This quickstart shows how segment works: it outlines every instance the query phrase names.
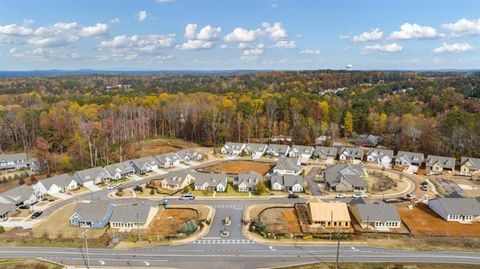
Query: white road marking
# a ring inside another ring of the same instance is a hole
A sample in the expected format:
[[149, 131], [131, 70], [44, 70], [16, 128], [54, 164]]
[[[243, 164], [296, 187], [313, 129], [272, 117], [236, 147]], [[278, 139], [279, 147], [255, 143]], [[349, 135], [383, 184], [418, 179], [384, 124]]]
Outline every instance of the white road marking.
[[105, 265], [105, 262], [103, 260], [99, 260], [99, 262], [101, 265]]
[[150, 263], [146, 261], [143, 262], [145, 266], [150, 266]]
[[273, 246], [269, 246], [269, 249], [273, 251], [276, 251], [275, 247], [274, 249]]
[[196, 244], [253, 244], [256, 242], [249, 240], [244, 240], [246, 239], [240, 240], [231, 240], [223, 239], [219, 240], [217, 239], [213, 240], [209, 239], [208, 240], [200, 239], [202, 240], [197, 240], [191, 243]]

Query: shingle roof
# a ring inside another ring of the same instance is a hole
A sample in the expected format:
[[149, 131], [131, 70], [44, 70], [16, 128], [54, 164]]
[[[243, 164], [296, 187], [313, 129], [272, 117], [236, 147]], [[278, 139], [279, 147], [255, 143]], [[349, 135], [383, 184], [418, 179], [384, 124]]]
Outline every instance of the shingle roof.
[[351, 147], [342, 147], [339, 152], [339, 154], [341, 154], [356, 158], [363, 158], [364, 152], [365, 151], [361, 148]]
[[15, 204], [18, 204], [27, 200], [34, 194], [34, 189], [30, 186], [24, 184], [9, 190], [0, 194], [3, 197]]
[[20, 160], [27, 160], [27, 154], [25, 153], [14, 153], [12, 154], [0, 154], [0, 162], [4, 162], [2, 161], [8, 162], [12, 162]]
[[185, 149], [175, 152], [181, 157], [179, 158], [186, 159], [184, 158], [189, 157], [191, 159], [196, 159], [197, 157], [200, 153], [194, 149], [192, 148], [188, 148], [190, 149]]
[[384, 157], [385, 156], [389, 156], [387, 157], [393, 158], [393, 150], [383, 149], [378, 149], [374, 148], [376, 149], [369, 149], [367, 155], [368, 156], [375, 157], [375, 160], [378, 160]]
[[109, 222], [123, 222], [125, 223], [130, 222], [137, 223], [137, 219], [139, 223], [146, 223], [151, 209], [151, 205], [142, 203], [137, 203], [136, 205], [130, 204], [122, 204], [114, 206], [112, 215]]
[[[448, 215], [469, 215], [480, 216], [480, 203], [477, 199], [473, 198], [438, 198], [436, 199], [444, 210]], [[435, 200], [430, 200], [433, 201]]]
[[12, 212], [16, 210], [16, 209], [15, 205], [11, 204], [0, 203], [0, 215], [4, 215], [10, 212]]
[[466, 157], [462, 157], [461, 160], [461, 165], [465, 165], [465, 163], [470, 162], [473, 168], [478, 169], [480, 169], [480, 158], [474, 158]]
[[392, 204], [378, 203], [367, 203], [361, 204], [354, 204], [352, 207], [357, 209], [361, 219], [359, 219], [360, 222], [369, 221], [369, 222], [378, 221], [384, 222], [387, 221], [400, 221], [400, 217], [396, 209]]
[[266, 153], [270, 153], [274, 152], [283, 154], [287, 154], [290, 148], [288, 145], [274, 144], [269, 144], [266, 151], [268, 152]]
[[239, 150], [243, 149], [244, 145], [245, 145], [244, 143], [230, 142], [226, 142], [224, 146], [225, 149], [230, 150]]
[[298, 158], [293, 158], [283, 157], [279, 157], [276, 165], [274, 169], [285, 170], [289, 170], [296, 171], [301, 170], [301, 165], [298, 164]]
[[134, 163], [140, 170], [145, 164], [149, 164], [153, 166], [156, 165], [158, 165], [159, 162], [158, 161], [155, 157], [151, 156], [146, 157], [140, 158], [130, 161]]
[[315, 155], [318, 156], [334, 157], [335, 158], [337, 156], [338, 148], [334, 147], [329, 147], [317, 146], [315, 150]]
[[252, 154], [250, 153], [261, 152], [265, 152], [267, 148], [267, 146], [266, 144], [252, 143], [247, 143], [244, 149], [245, 152]]
[[67, 174], [61, 174], [63, 175], [58, 175], [53, 177], [47, 178], [40, 181], [44, 187], [48, 190], [51, 186], [55, 184], [56, 186], [63, 187], [67, 187], [70, 183], [72, 180], [72, 178]]
[[298, 152], [300, 154], [313, 154], [314, 150], [314, 148], [310, 146], [297, 145], [293, 145], [291, 151]]
[[296, 184], [299, 184], [303, 186], [303, 180], [302, 176], [296, 175], [289, 175], [273, 174], [271, 177], [271, 183], [269, 184], [273, 185], [275, 183], [279, 183], [279, 184], [288, 188], [291, 187]]
[[126, 162], [112, 164], [105, 166], [105, 168], [111, 175], [115, 175], [118, 172], [122, 174], [130, 172], [134, 172], [134, 168], [132, 166], [129, 161], [124, 161]]
[[164, 164], [168, 162], [173, 162], [180, 161], [180, 156], [176, 153], [166, 153], [155, 156], [155, 157], [158, 161], [159, 164]]
[[428, 155], [427, 157], [426, 164], [427, 167], [430, 167], [437, 163], [439, 165], [443, 168], [445, 168], [454, 169], [455, 167], [456, 159], [452, 157], [448, 157], [432, 155]]
[[210, 186], [216, 186], [221, 183], [222, 185], [226, 187], [227, 185], [227, 181], [228, 181], [226, 173], [223, 172], [219, 173], [205, 173], [197, 172], [193, 175], [195, 179], [195, 185], [198, 186], [204, 185], [206, 183]]
[[96, 167], [79, 171], [78, 171], [74, 174], [79, 178], [81, 182], [78, 183], [81, 183], [89, 182], [91, 181], [98, 177], [100, 175], [104, 173], [104, 170], [100, 167]]
[[238, 185], [242, 184], [242, 183], [248, 187], [255, 187], [258, 182], [262, 179], [262, 175], [254, 171], [250, 171], [248, 172], [239, 174], [238, 177]]
[[398, 151], [397, 154], [396, 159], [398, 159], [402, 158], [406, 160], [411, 163], [417, 163], [421, 164], [422, 163], [424, 159], [424, 155], [423, 153], [419, 153], [403, 151]]
[[174, 185], [179, 184], [177, 185], [182, 185], [185, 180], [190, 173], [191, 175], [191, 172], [186, 171], [182, 170], [178, 170], [180, 171], [172, 171], [165, 175], [163, 179], [166, 183], [170, 185]]
[[363, 187], [367, 186], [367, 182], [364, 178], [364, 170], [363, 165], [359, 164], [336, 164], [325, 169], [324, 174], [325, 181], [330, 185], [334, 185], [341, 182], [341, 180], [345, 180], [351, 184], [355, 187]]
[[78, 214], [79, 218], [78, 220], [81, 221], [99, 221], [104, 219], [108, 212], [110, 207], [112, 206], [109, 202], [102, 200], [96, 200], [89, 203], [77, 203], [73, 212]]

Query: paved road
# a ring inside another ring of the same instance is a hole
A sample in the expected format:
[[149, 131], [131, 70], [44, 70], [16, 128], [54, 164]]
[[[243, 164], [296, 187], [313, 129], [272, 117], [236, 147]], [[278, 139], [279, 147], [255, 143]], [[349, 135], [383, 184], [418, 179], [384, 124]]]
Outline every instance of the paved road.
[[[188, 268], [204, 268], [209, 269], [222, 268], [261, 268], [311, 262], [326, 262], [331, 265], [335, 258], [336, 246], [322, 247], [302, 247], [290, 246], [274, 247], [256, 244], [248, 243], [225, 243], [195, 244], [172, 247], [162, 247], [139, 249], [123, 250], [89, 249], [89, 262], [92, 267], [108, 266], [113, 267], [157, 267]], [[476, 253], [452, 252], [424, 252], [418, 251], [412, 252], [389, 250], [358, 246], [360, 247], [340, 247], [340, 262], [413, 262], [458, 263], [480, 265], [480, 255]], [[86, 254], [82, 249], [63, 248], [11, 247], [0, 247], [0, 258], [30, 258], [39, 257], [69, 265], [85, 267], [86, 263]]]

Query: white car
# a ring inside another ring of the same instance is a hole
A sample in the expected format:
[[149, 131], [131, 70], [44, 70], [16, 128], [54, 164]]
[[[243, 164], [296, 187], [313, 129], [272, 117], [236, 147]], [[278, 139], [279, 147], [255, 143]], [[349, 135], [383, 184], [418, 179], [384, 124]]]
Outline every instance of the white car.
[[118, 186], [114, 185], [109, 185], [105, 188], [108, 190], [111, 190], [116, 188]]
[[346, 198], [346, 195], [342, 193], [338, 194], [337, 193], [336, 198]]

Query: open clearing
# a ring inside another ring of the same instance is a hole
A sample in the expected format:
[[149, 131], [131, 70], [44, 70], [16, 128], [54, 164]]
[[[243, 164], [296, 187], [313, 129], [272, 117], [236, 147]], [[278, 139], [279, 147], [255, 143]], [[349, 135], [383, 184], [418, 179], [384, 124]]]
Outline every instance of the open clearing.
[[[46, 219], [37, 224], [33, 227], [32, 232], [33, 237], [38, 238], [43, 237], [47, 234], [49, 239], [64, 238], [83, 238], [82, 234], [86, 229], [70, 226], [69, 219], [75, 207], [75, 203], [72, 203], [65, 206], [58, 210], [53, 214]], [[102, 236], [105, 232], [107, 228], [97, 229], [89, 228], [88, 234], [89, 238], [98, 238]]]
[[[453, 265], [447, 264], [413, 264], [377, 263], [339, 263], [339, 269], [401, 269], [447, 269], [456, 268], [461, 269], [474, 268], [470, 265], [461, 265], [457, 264]], [[329, 269], [334, 267], [334, 264], [315, 263], [313, 264], [302, 265], [294, 266], [282, 267], [278, 267], [278, 269]]]
[[228, 161], [220, 163], [200, 169], [205, 172], [221, 172], [223, 171], [228, 174], [237, 174], [246, 172], [250, 171], [254, 171], [262, 175], [264, 175], [273, 168], [274, 164], [272, 163], [261, 162], [247, 161]]
[[447, 222], [440, 217], [423, 203], [417, 203], [413, 209], [408, 209], [408, 207], [404, 205], [398, 206], [398, 211], [403, 221], [414, 235], [440, 235], [456, 237], [480, 237], [480, 223], [462, 224], [455, 222]]
[[198, 147], [198, 144], [184, 141], [180, 139], [175, 139], [159, 138], [157, 139], [148, 140], [140, 142], [143, 144], [143, 149], [140, 153], [141, 147], [139, 142], [134, 143], [134, 148], [139, 152], [141, 157], [148, 156], [152, 156], [164, 153], [174, 152], [178, 151], [182, 149]]
[[262, 223], [267, 225], [269, 231], [273, 233], [288, 234], [292, 234], [301, 233], [301, 229], [299, 225], [298, 218], [296, 212], [294, 208], [268, 208], [261, 213], [259, 217], [261, 222]]
[[42, 269], [60, 269], [64, 267], [53, 263], [49, 263], [49, 262], [32, 259], [0, 259], [0, 268], [5, 269], [29, 269], [33, 268]]
[[152, 222], [149, 226], [147, 230], [147, 234], [153, 236], [161, 236], [165, 237], [168, 236], [176, 236], [182, 224], [183, 224], [189, 220], [199, 220], [199, 217], [197, 211], [193, 209], [181, 208], [167, 208], [167, 209], [159, 211]]

